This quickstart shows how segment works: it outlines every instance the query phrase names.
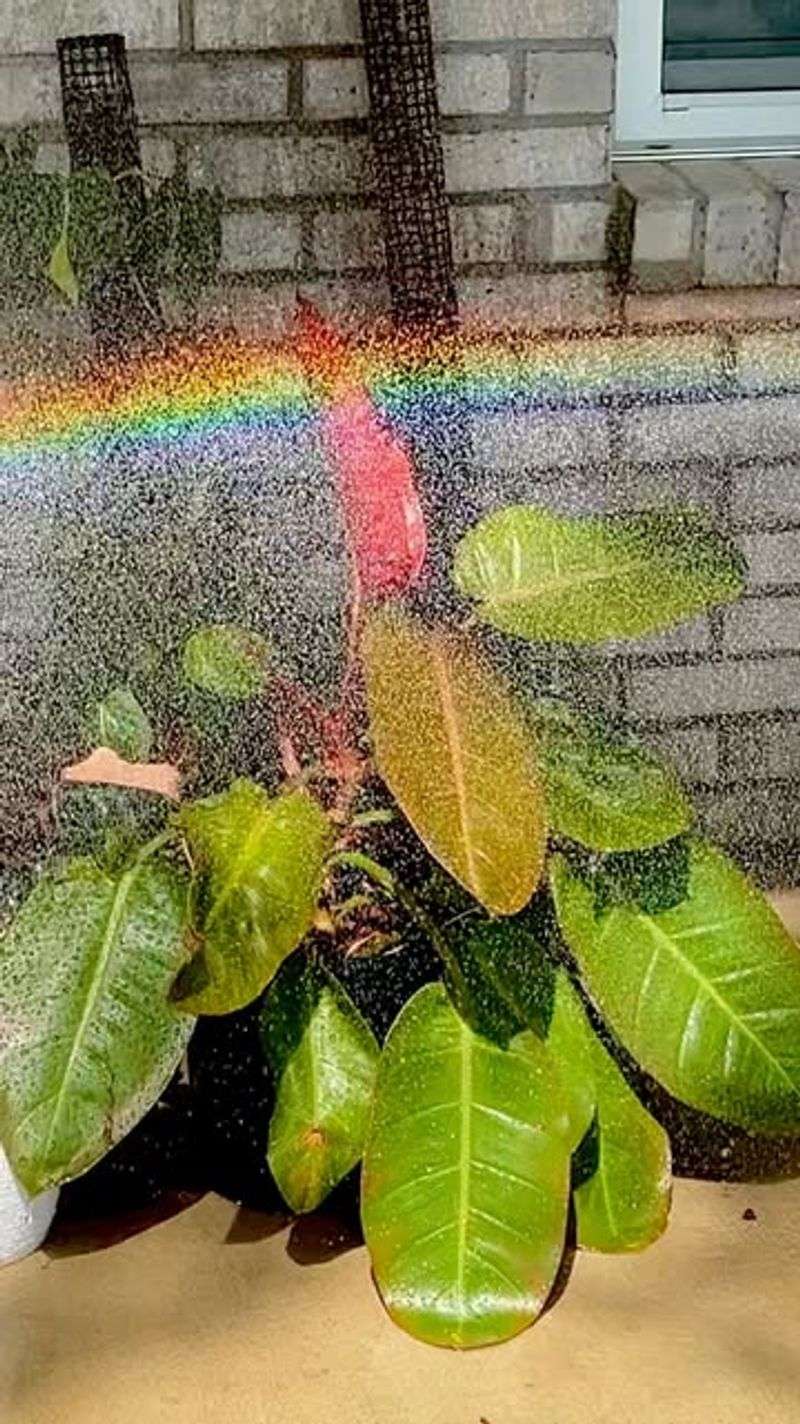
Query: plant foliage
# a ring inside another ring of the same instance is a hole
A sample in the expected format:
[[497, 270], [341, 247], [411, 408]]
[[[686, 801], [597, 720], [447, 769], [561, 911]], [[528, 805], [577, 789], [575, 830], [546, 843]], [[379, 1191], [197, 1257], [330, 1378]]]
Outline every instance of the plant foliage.
[[[515, 696], [495, 669], [496, 630], [541, 643], [593, 644], [652, 633], [733, 599], [743, 586], [743, 559], [701, 514], [683, 509], [619, 519], [573, 519], [519, 506], [482, 519], [455, 551], [452, 582], [465, 599], [463, 623], [435, 616], [418, 591], [424, 528], [394, 557], [400, 508], [420, 516], [405, 452], [376, 422], [360, 384], [353, 446], [343, 397], [327, 444], [347, 499], [352, 585], [340, 695], [328, 701], [283, 674], [258, 634], [227, 621], [191, 632], [159, 708], [114, 681], [88, 716], [89, 741], [125, 758], [175, 757], [184, 799], [179, 806], [119, 787], [61, 789], [61, 831], [86, 853], [49, 867], [0, 940], [0, 1139], [24, 1186], [32, 1193], [86, 1171], [150, 1106], [179, 1062], [197, 1014], [222, 1015], [259, 1001], [265, 1066], [275, 1092], [271, 1119], [260, 1124], [265, 1156], [292, 1211], [311, 1211], [362, 1162], [362, 1221], [377, 1285], [390, 1316], [418, 1339], [462, 1349], [504, 1340], [537, 1320], [554, 1289], [573, 1214], [578, 1246], [600, 1251], [638, 1251], [665, 1230], [670, 1200], [670, 1140], [641, 1101], [645, 1073], [682, 1103], [761, 1134], [800, 1133], [800, 953], [757, 888], [692, 829], [692, 809], [676, 775], [648, 750], [618, 738], [565, 702]], [[407, 1000], [382, 1047], [346, 991], [343, 966], [368, 958], [377, 972], [421, 942], [440, 960], [440, 977]], [[42, 264], [63, 232], [63, 185], [34, 182], [23, 150], [11, 162], [16, 226], [0, 211], [0, 262], [21, 250], [20, 212], [29, 210]], [[394, 517], [361, 527], [379, 486], [383, 448], [396, 483]], [[182, 222], [162, 192], [149, 215], [164, 241], [181, 240]], [[247, 731], [207, 766], [208, 749], [236, 723]], [[116, 233], [102, 184], [93, 193], [110, 243]], [[87, 273], [79, 243], [67, 252], [78, 283]], [[63, 250], [53, 262], [61, 286], [71, 286]], [[343, 392], [346, 345], [333, 346]], [[230, 764], [246, 753], [248, 766], [231, 777]]]

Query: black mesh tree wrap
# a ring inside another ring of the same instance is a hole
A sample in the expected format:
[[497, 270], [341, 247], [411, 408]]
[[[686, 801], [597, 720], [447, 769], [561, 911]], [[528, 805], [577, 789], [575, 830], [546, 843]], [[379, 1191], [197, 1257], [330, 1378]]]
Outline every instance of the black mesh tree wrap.
[[[72, 171], [103, 169], [116, 179], [129, 231], [136, 232], [146, 215], [145, 192], [135, 104], [129, 73], [124, 35], [100, 34], [62, 38], [57, 41], [64, 121]], [[101, 354], [125, 353], [131, 340], [151, 340], [163, 331], [158, 294], [146, 274], [134, 272], [122, 263], [95, 284], [88, 296], [92, 328]]]
[[[359, 0], [369, 88], [373, 155], [393, 312], [398, 329], [421, 335], [414, 347], [436, 357], [438, 337], [446, 336], [451, 360], [459, 316], [440, 127], [436, 71], [428, 0]], [[421, 412], [412, 439], [421, 495], [427, 518], [434, 574], [429, 595], [440, 604], [449, 598], [449, 568], [454, 542], [475, 517], [470, 441], [459, 412], [440, 399]]]
[[394, 315], [398, 325], [419, 324], [425, 326], [452, 327], [458, 315], [451, 236], [446, 196], [435, 67], [428, 0], [360, 0], [360, 5], [370, 99], [372, 136], [378, 195], [381, 206], [388, 275]]

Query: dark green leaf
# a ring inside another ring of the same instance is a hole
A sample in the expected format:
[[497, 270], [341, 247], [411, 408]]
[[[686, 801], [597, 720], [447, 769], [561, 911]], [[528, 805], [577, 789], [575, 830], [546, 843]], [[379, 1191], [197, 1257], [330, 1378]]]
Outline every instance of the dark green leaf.
[[75, 861], [39, 882], [0, 944], [0, 1139], [19, 1179], [31, 1195], [86, 1171], [142, 1118], [159, 1096], [180, 1061], [194, 1024], [174, 1013], [167, 1003], [169, 986], [187, 954], [184, 945], [186, 890], [182, 877], [166, 864], [141, 860], [114, 877], [87, 861]]
[[642, 1067], [682, 1101], [748, 1129], [787, 1133], [800, 1129], [800, 951], [766, 900], [725, 856], [700, 842], [692, 846], [688, 897], [672, 909], [650, 914], [632, 905], [616, 905], [599, 912], [590, 887], [558, 856], [552, 862], [552, 880], [560, 928], [580, 967], [582, 977], [611, 1030]]
[[655, 914], [678, 906], [688, 896], [691, 858], [691, 838], [680, 836], [648, 851], [622, 853], [599, 856], [586, 856], [570, 851], [568, 861], [591, 889], [597, 914], [614, 905], [621, 905], [639, 909], [646, 914]]
[[529, 711], [537, 739], [540, 766], [545, 780], [549, 821], [553, 831], [598, 852], [625, 852], [651, 848], [688, 830], [693, 812], [675, 774], [641, 746], [609, 737], [598, 722], [558, 701], [535, 702]]
[[187, 639], [183, 656], [183, 671], [186, 682], [222, 698], [238, 701], [249, 699], [263, 688], [270, 651], [265, 640], [258, 634], [235, 625], [220, 624], [200, 627]]
[[492, 919], [477, 910], [442, 930], [461, 969], [460, 982], [449, 986], [457, 1007], [475, 1031], [504, 1047], [520, 1032], [529, 1028], [544, 1036], [552, 1013], [555, 971], [543, 947], [536, 937], [530, 915], [526, 912], [512, 918]]
[[411, 998], [391, 1031], [379, 1067], [373, 1116], [364, 1159], [362, 1197], [363, 1225], [377, 1283], [390, 1316], [409, 1333], [430, 1343], [464, 1349], [498, 1342], [519, 1333], [538, 1317], [553, 1286], [563, 1251], [569, 1189], [571, 1127], [561, 1076], [547, 1047], [531, 1032], [521, 1033], [505, 1051], [472, 1032], [453, 1007], [442, 985], [429, 985]]
[[362, 1155], [372, 1101], [379, 1051], [375, 1038], [341, 987], [321, 968], [300, 955], [293, 956], [278, 973], [267, 994], [262, 1019], [264, 1051], [277, 1080], [276, 1103], [269, 1130], [268, 1163], [281, 1192], [293, 1211], [308, 1212], [316, 1209], [332, 1189], [355, 1167]]
[[476, 600], [478, 617], [503, 631], [536, 641], [596, 644], [611, 639], [642, 637], [688, 619], [713, 606], [733, 601], [743, 591], [746, 568], [739, 550], [714, 530], [705, 511], [681, 509], [651, 512], [626, 518], [570, 518], [535, 507], [515, 506], [489, 515], [465, 536], [456, 553], [454, 576], [459, 591]]
[[186, 836], [200, 876], [198, 899], [200, 948], [176, 982], [173, 995], [180, 1008], [189, 1013], [225, 1014], [247, 1005], [265, 988], [289, 953], [301, 942], [311, 925], [324, 878], [324, 861], [332, 843], [332, 826], [316, 801], [301, 791], [271, 799], [261, 787], [249, 781], [237, 781], [226, 792], [190, 806], [181, 812], [179, 823]]

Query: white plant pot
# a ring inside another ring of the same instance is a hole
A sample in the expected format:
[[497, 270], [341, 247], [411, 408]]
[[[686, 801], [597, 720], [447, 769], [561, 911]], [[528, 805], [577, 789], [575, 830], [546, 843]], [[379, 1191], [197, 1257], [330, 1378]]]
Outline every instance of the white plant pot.
[[46, 1237], [54, 1216], [59, 1194], [59, 1188], [51, 1189], [31, 1200], [19, 1185], [4, 1153], [0, 1147], [0, 1267], [21, 1259], [36, 1250]]

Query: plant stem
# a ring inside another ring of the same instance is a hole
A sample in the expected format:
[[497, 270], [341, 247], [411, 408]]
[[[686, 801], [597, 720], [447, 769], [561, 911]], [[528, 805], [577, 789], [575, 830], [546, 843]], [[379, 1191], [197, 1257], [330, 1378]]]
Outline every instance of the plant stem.
[[344, 865], [360, 871], [369, 877], [387, 894], [394, 898], [427, 936], [440, 957], [454, 987], [466, 996], [468, 988], [459, 962], [439, 926], [413, 893], [390, 871], [361, 851], [339, 851], [329, 858], [328, 865]]

